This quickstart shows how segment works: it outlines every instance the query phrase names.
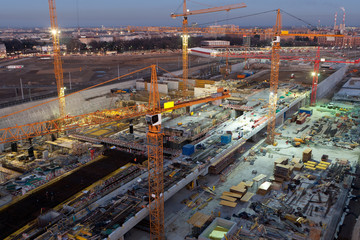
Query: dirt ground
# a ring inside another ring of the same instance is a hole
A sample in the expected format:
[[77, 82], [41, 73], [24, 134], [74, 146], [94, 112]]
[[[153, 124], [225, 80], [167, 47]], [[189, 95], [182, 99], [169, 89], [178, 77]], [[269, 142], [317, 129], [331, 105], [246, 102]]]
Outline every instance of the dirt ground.
[[[180, 53], [161, 53], [163, 54], [139, 55], [99, 56], [66, 56], [62, 58], [63, 62], [64, 81], [64, 85], [69, 89], [71, 79], [72, 88], [83, 87], [92, 85], [114, 78], [118, 76], [118, 69], [121, 75], [146, 67], [152, 64], [158, 64], [158, 66], [170, 71], [178, 70], [182, 68], [182, 58]], [[56, 84], [53, 69], [53, 63], [52, 59], [44, 59], [33, 57], [20, 62], [8, 63], [16, 65], [24, 65], [23, 69], [14, 69], [0, 68], [0, 99], [8, 99], [16, 96], [14, 87], [18, 87], [17, 94], [19, 97], [21, 95], [20, 88], [20, 79], [21, 77], [23, 86], [32, 85], [31, 94], [33, 95], [41, 91], [56, 91]], [[207, 63], [208, 59], [195, 56], [189, 56], [191, 65]], [[24, 95], [29, 96], [29, 90], [24, 88]], [[137, 73], [135, 77], [141, 77], [142, 73]], [[11, 86], [12, 88], [4, 89], [4, 86]]]

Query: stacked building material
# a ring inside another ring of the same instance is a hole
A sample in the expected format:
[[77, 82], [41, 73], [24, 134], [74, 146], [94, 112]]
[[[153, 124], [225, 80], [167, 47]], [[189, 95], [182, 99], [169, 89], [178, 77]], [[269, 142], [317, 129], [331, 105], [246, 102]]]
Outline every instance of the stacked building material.
[[279, 164], [277, 164], [274, 169], [274, 173], [275, 179], [277, 178], [281, 178], [287, 181], [290, 180], [292, 171], [294, 167], [289, 165]]
[[308, 116], [304, 111], [303, 113], [301, 113], [298, 117], [296, 121], [296, 124], [303, 124]]
[[246, 193], [247, 191], [246, 187], [244, 186], [236, 185], [238, 186], [233, 186], [230, 188], [230, 192], [236, 193], [238, 194], [242, 194], [242, 195]]
[[270, 182], [265, 182], [263, 183], [259, 186], [259, 187], [257, 191], [257, 194], [265, 196], [263, 195], [266, 195], [271, 189], [272, 183]]
[[312, 150], [309, 148], [305, 149], [303, 152], [303, 156], [302, 160], [305, 164], [307, 161], [310, 161], [312, 156]]
[[282, 157], [280, 158], [279, 158], [274, 161], [274, 165], [276, 166], [277, 164], [281, 164], [286, 165], [288, 162], [288, 158], [286, 157]]

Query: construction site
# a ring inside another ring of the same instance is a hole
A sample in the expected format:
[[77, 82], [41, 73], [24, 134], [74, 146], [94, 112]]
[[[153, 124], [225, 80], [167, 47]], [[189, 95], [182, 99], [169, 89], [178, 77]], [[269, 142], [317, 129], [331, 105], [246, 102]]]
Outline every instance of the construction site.
[[[206, 9], [189, 11], [184, 0], [182, 13], [170, 15], [182, 19], [183, 27], [128, 27], [129, 32], [179, 32], [182, 39], [182, 51], [133, 55], [128, 53], [114, 56], [65, 56], [61, 53], [55, 1], [49, 0], [53, 50], [50, 58], [27, 57], [20, 60], [23, 68], [10, 71], [0, 68], [0, 75], [7, 87], [1, 88], [0, 109], [0, 239], [11, 239], [148, 240], [191, 240], [290, 239], [303, 240], [360, 239], [360, 209], [358, 205], [360, 193], [360, 65], [357, 48], [339, 48], [322, 46], [290, 47], [279, 46], [282, 40], [293, 36], [332, 39], [336, 42], [349, 38], [341, 28], [333, 31], [317, 31], [295, 32], [282, 30], [282, 10], [274, 11], [274, 27], [270, 29], [197, 28], [188, 26], [188, 16], [246, 8], [244, 3]], [[271, 46], [264, 48], [227, 45], [226, 41], [208, 40], [202, 47], [188, 48], [189, 35], [202, 33], [211, 37], [215, 34], [238, 36], [264, 34], [271, 36]], [[21, 94], [14, 96], [18, 87], [10, 85], [26, 74], [32, 83], [21, 85]], [[4, 60], [0, 66], [11, 66], [19, 60]]]

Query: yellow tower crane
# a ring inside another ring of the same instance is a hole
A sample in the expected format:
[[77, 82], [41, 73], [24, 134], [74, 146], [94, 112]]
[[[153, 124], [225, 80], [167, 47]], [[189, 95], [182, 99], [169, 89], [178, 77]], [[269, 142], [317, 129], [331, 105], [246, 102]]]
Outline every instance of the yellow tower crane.
[[274, 34], [272, 44], [271, 68], [270, 83], [269, 104], [268, 108], [269, 110], [268, 116], [267, 137], [266, 142], [269, 144], [274, 144], [274, 140], [275, 136], [274, 134], [275, 130], [276, 116], [277, 101], [278, 83], [279, 72], [280, 58], [280, 47], [281, 23], [281, 19], [280, 8], [277, 11], [277, 16], [276, 23], [274, 27]]
[[176, 14], [172, 13], [171, 16], [173, 18], [179, 17], [183, 17], [182, 42], [182, 50], [183, 72], [183, 81], [184, 87], [183, 85], [184, 94], [186, 95], [187, 88], [188, 72], [188, 39], [189, 37], [187, 28], [188, 26], [188, 21], [187, 17], [190, 15], [194, 15], [208, 13], [223, 11], [229, 11], [234, 9], [245, 8], [247, 4], [243, 3], [235, 4], [218, 7], [209, 8], [205, 9], [190, 11], [187, 9], [186, 4], [186, 0], [184, 0], [183, 7], [183, 13], [181, 14]]
[[66, 114], [65, 107], [66, 106], [65, 101], [64, 94], [65, 96], [65, 89], [63, 81], [63, 75], [62, 62], [60, 54], [60, 49], [59, 38], [60, 32], [58, 27], [56, 9], [55, 0], [48, 0], [49, 4], [49, 8], [51, 24], [51, 30], [53, 46], [54, 69], [54, 71], [57, 87], [57, 91], [59, 99], [59, 107], [60, 117], [65, 117]]

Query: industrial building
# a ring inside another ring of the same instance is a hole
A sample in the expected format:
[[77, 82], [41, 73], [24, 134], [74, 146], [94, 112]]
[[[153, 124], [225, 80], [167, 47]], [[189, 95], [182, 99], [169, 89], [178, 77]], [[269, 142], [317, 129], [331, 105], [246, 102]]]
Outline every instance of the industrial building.
[[[360, 65], [356, 49], [329, 49], [325, 46], [307, 47], [280, 47], [280, 37], [307, 36], [339, 39], [344, 37], [345, 25], [341, 25], [342, 32], [294, 32], [281, 30], [281, 11], [276, 10], [277, 20], [274, 29], [262, 32], [272, 35], [271, 47], [251, 47], [251, 38], [243, 33], [259, 33], [232, 27], [191, 28], [187, 26], [187, 16], [243, 8], [246, 4], [237, 4], [200, 10], [188, 11], [185, 4], [183, 13], [170, 16], [183, 18], [182, 53], [171, 53], [179, 67], [168, 72], [165, 64], [154, 64], [133, 69], [117, 66], [117, 76], [103, 81], [103, 76], [111, 68], [97, 69], [88, 79], [98, 78], [102, 80], [68, 92], [64, 83], [65, 65], [78, 61], [77, 57], [64, 58], [61, 53], [56, 13], [55, 1], [49, 0], [53, 44], [52, 55], [56, 85], [56, 96], [38, 94], [27, 100], [21, 84], [21, 101], [0, 104], [0, 239], [126, 239], [188, 240], [233, 239], [358, 239], [360, 226], [358, 206], [360, 175], [360, 109], [359, 105], [360, 83]], [[228, 33], [244, 37], [244, 46], [231, 46], [230, 41], [207, 40], [202, 43], [207, 47], [188, 48], [188, 33]], [[32, 64], [44, 64], [35, 56], [31, 58], [4, 60], [0, 74], [8, 74], [6, 67], [20, 61], [23, 65], [13, 71], [37, 71]], [[99, 58], [122, 58], [138, 67], [146, 54], [115, 55]], [[132, 32], [160, 32], [162, 27], [146, 28], [133, 26]], [[196, 55], [197, 64], [188, 64], [192, 54]], [[161, 53], [150, 57], [155, 62], [161, 59]], [[37, 89], [29, 83], [26, 90]]]

